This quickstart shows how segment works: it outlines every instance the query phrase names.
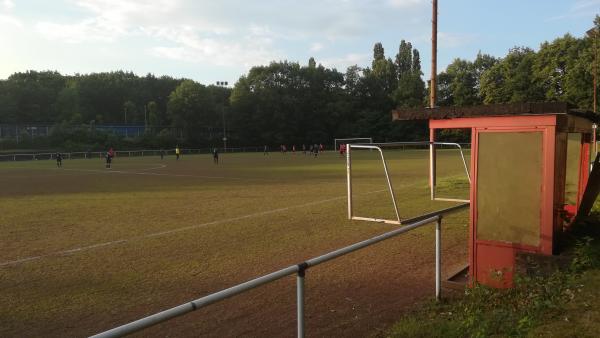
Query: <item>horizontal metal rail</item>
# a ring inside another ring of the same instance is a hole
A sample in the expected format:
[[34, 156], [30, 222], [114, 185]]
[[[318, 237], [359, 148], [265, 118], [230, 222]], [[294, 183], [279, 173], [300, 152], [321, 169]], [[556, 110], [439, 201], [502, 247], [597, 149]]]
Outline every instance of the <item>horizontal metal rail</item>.
[[[299, 337], [304, 337], [304, 280], [307, 269], [394, 237], [408, 232], [431, 223], [436, 222], [436, 297], [440, 296], [441, 270], [441, 239], [440, 235], [442, 215], [438, 215], [419, 220], [394, 230], [305, 261], [249, 281], [169, 309], [92, 336], [97, 338], [116, 337], [121, 337], [158, 324], [165, 321], [175, 318], [244, 292], [297, 273], [297, 307], [298, 329], [297, 333]], [[461, 208], [467, 206], [462, 204]]]

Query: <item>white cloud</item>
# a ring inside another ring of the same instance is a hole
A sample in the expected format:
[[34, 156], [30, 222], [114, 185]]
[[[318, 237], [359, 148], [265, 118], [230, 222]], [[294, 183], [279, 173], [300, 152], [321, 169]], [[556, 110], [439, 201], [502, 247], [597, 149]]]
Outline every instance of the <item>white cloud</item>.
[[[33, 29], [34, 36], [44, 39], [50, 45], [64, 44], [61, 51], [71, 54], [81, 54], [80, 50], [85, 49], [96, 55], [109, 55], [101, 59], [104, 67], [124, 67], [122, 60], [136, 58], [131, 53], [145, 52], [152, 57], [142, 60], [164, 69], [204, 69], [216, 66], [239, 70], [250, 66], [268, 63], [273, 60], [303, 60], [326, 49], [330, 58], [323, 62], [342, 70], [346, 65], [361, 64], [369, 60], [368, 56], [353, 53], [358, 45], [364, 46], [363, 39], [373, 43], [380, 40], [384, 28], [391, 32], [401, 25], [401, 30], [418, 29], [419, 25], [415, 18], [421, 17], [429, 0], [285, 0], [265, 0], [257, 1], [223, 0], [64, 0], [57, 6], [60, 16], [36, 12], [37, 21], [27, 21], [26, 29]], [[84, 49], [76, 44], [86, 44]]]
[[153, 56], [194, 63], [208, 63], [220, 66], [241, 66], [248, 68], [254, 65], [265, 64], [277, 58], [281, 58], [283, 54], [277, 51], [274, 45], [272, 34], [268, 28], [256, 26], [248, 30], [247, 35], [238, 40], [228, 36], [208, 37], [204, 36], [203, 31], [187, 26], [164, 29], [152, 29], [146, 32], [155, 37], [169, 42], [175, 46], [162, 46], [154, 47], [150, 51]]
[[359, 65], [366, 64], [370, 59], [371, 55], [367, 53], [350, 53], [340, 57], [326, 58], [322, 60], [316, 60], [317, 62], [322, 64], [327, 67], [334, 67], [341, 71], [343, 71], [350, 66], [355, 65]]
[[49, 22], [39, 22], [35, 27], [38, 32], [43, 36], [51, 40], [57, 40], [68, 43], [99, 42], [113, 42], [120, 36], [124, 35], [127, 32], [120, 27], [108, 25], [97, 19], [87, 19], [85, 20], [71, 24], [64, 24]]
[[475, 34], [460, 34], [445, 32], [438, 32], [438, 43], [441, 47], [452, 48], [456, 48], [464, 46], [470, 44], [475, 41], [476, 41], [477, 37]]
[[574, 1], [576, 2], [572, 5], [571, 10], [573, 12], [585, 10], [590, 10], [597, 11], [600, 6], [600, 0], [580, 0], [578, 1]]
[[[438, 48], [457, 48], [465, 46], [470, 44], [476, 41], [478, 37], [476, 34], [462, 34], [446, 32], [438, 32]], [[416, 38], [415, 42], [425, 43], [429, 44], [431, 41], [431, 34], [423, 35]]]
[[[188, 62], [208, 62], [218, 65], [231, 65], [263, 64], [272, 60], [285, 58], [278, 45], [291, 41], [305, 40], [318, 36], [332, 42], [341, 39], [354, 39], [370, 29], [367, 17], [375, 14], [373, 3], [367, 0], [342, 1], [326, 0], [321, 1], [311, 0], [301, 3], [289, 0], [282, 4], [274, 0], [269, 0], [249, 5], [233, 0], [224, 0], [221, 5], [206, 1], [202, 2], [175, 0], [144, 1], [140, 0], [71, 0], [71, 3], [84, 10], [86, 16], [74, 22], [63, 22], [43, 21], [35, 25], [36, 31], [45, 38], [74, 44], [87, 42], [114, 43], [129, 37], [145, 37], [154, 47], [147, 48], [151, 54], [158, 57]], [[310, 47], [311, 53], [324, 49], [323, 43], [313, 43]], [[321, 6], [319, 11], [314, 11], [317, 5], [322, 5], [324, 1], [332, 6]], [[311, 16], [292, 15], [309, 11]], [[282, 15], [272, 15], [274, 9], [280, 10]], [[411, 3], [417, 3], [421, 0], [407, 0]]]
[[23, 27], [23, 23], [18, 19], [15, 17], [8, 15], [0, 14], [0, 26], [3, 25], [8, 25], [13, 26], [18, 28], [22, 28]]
[[405, 8], [418, 6], [423, 4], [428, 3], [428, 1], [422, 0], [388, 0], [387, 3], [393, 7], [398, 8]]
[[322, 43], [316, 42], [312, 44], [311, 43], [310, 50], [312, 52], [317, 52], [321, 51], [324, 47], [324, 45]]
[[579, 0], [574, 2], [566, 13], [548, 18], [544, 21], [550, 22], [554, 21], [578, 19], [584, 17], [588, 17], [592, 13], [597, 12], [600, 7], [600, 0]]
[[35, 25], [37, 31], [46, 38], [65, 41], [71, 43], [80, 43], [88, 41], [97, 41], [112, 42], [126, 36], [139, 33], [140, 28], [168, 16], [170, 12], [177, 8], [178, 1], [156, 0], [151, 2], [138, 0], [72, 0], [73, 4], [89, 12], [88, 16], [76, 22], [68, 23], [45, 21], [40, 22]]
[[3, 0], [2, 3], [2, 8], [6, 10], [10, 10], [14, 8], [15, 6], [14, 2], [11, 0]]

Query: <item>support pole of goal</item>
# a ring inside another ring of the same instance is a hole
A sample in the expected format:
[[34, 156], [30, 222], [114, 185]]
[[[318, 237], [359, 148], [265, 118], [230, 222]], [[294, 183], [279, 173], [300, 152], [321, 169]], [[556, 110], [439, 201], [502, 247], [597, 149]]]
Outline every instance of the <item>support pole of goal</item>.
[[440, 301], [441, 295], [441, 258], [442, 254], [441, 249], [441, 237], [442, 217], [440, 216], [436, 222], [436, 229], [435, 233], [436, 243], [436, 265], [435, 269], [436, 271], [435, 275], [436, 291], [435, 289], [436, 296], [436, 300]]
[[347, 172], [347, 189], [348, 211], [348, 219], [352, 219], [353, 215], [352, 204], [352, 188], [351, 167], [351, 149], [350, 144], [346, 144], [346, 150]]
[[429, 179], [430, 183], [430, 188], [431, 200], [435, 200], [436, 174], [436, 150], [434, 142], [435, 142], [435, 129], [430, 129], [430, 143], [429, 148], [430, 146], [430, 175]]

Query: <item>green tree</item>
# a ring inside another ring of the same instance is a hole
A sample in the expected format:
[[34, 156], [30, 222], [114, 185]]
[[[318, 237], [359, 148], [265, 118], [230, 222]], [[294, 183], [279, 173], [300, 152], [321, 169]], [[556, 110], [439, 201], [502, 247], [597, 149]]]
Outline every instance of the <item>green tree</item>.
[[592, 80], [591, 72], [588, 71], [588, 65], [592, 63], [591, 55], [585, 51], [592, 49], [590, 43], [584, 39], [579, 39], [575, 38], [569, 34], [550, 42], [543, 42], [534, 62], [534, 73], [535, 81], [541, 85], [544, 92], [545, 99], [551, 101], [561, 101], [568, 102], [581, 108], [590, 108], [591, 96], [589, 84]]
[[135, 117], [137, 114], [137, 108], [134, 102], [127, 100], [123, 105], [124, 119], [124, 123], [133, 122], [135, 121]]
[[480, 94], [485, 104], [494, 103], [523, 102], [543, 100], [544, 96], [543, 89], [539, 82], [535, 81], [533, 68], [536, 56], [535, 52], [532, 49], [524, 47], [516, 47], [511, 49], [506, 57], [483, 73], [481, 80]]
[[76, 81], [68, 80], [66, 85], [58, 94], [55, 105], [58, 112], [58, 118], [62, 121], [67, 121], [72, 120], [72, 117], [77, 113], [81, 119], [80, 109], [79, 94]]
[[419, 75], [419, 76], [423, 75], [422, 73], [420, 57], [419, 51], [417, 49], [413, 49], [412, 63], [412, 67], [411, 68], [412, 72]]
[[438, 103], [445, 105], [451, 105], [462, 106], [480, 104], [481, 102], [478, 91], [478, 77], [475, 68], [474, 63], [470, 61], [461, 59], [455, 59], [439, 77], [439, 91], [440, 93]]
[[409, 74], [413, 71], [413, 67], [414, 67], [412, 59], [412, 52], [413, 54], [412, 46], [410, 42], [407, 43], [405, 40], [401, 40], [398, 53], [396, 56], [396, 64], [398, 71], [398, 78], [401, 79], [404, 75]]
[[398, 53], [396, 56], [397, 78], [397, 86], [391, 94], [397, 107], [417, 107], [422, 105], [426, 94], [425, 85], [421, 77], [422, 76], [420, 58], [418, 50], [412, 48], [412, 43], [401, 40]]
[[207, 87], [191, 80], [185, 80], [170, 94], [167, 109], [169, 118], [170, 118], [174, 127], [182, 128], [184, 132], [184, 137], [188, 139], [192, 142], [201, 142], [205, 141], [205, 135], [201, 132], [207, 128], [213, 128], [219, 120], [213, 97]]
[[160, 114], [159, 110], [158, 105], [155, 101], [149, 101], [147, 105], [148, 123], [149, 125], [154, 127], [159, 126], [161, 125]]
[[374, 63], [377, 61], [383, 60], [385, 59], [385, 55], [384, 48], [381, 42], [377, 42], [374, 46], [373, 51], [373, 65], [372, 65], [374, 68]]

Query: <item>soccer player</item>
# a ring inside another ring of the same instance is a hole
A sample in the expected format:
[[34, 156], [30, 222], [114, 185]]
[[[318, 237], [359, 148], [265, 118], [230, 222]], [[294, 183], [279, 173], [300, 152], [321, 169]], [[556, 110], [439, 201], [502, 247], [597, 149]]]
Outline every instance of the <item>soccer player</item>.
[[314, 156], [317, 157], [319, 152], [319, 146], [318, 144], [314, 144]]
[[180, 156], [180, 149], [178, 145], [177, 145], [175, 149], [176, 159], [177, 160], [179, 160]]
[[340, 144], [339, 151], [341, 156], [343, 156], [345, 154], [346, 150], [346, 145], [344, 144]]
[[264, 145], [264, 148], [263, 155], [267, 155], [269, 154], [268, 150], [268, 146], [266, 145]]
[[112, 148], [105, 154], [106, 160], [106, 167], [107, 169], [111, 169], [112, 157], [112, 151], [111, 153]]
[[214, 164], [218, 164], [219, 160], [218, 150], [219, 149], [215, 148], [213, 150], [213, 162]]
[[293, 145], [292, 148], [292, 152], [295, 156], [296, 149], [295, 145]]
[[304, 144], [302, 144], [302, 149], [303, 155], [306, 155], [306, 145]]
[[56, 155], [57, 167], [62, 167], [62, 154], [59, 152], [57, 152]]
[[161, 148], [160, 152], [160, 156], [161, 160], [163, 160], [165, 153], [164, 149]]

